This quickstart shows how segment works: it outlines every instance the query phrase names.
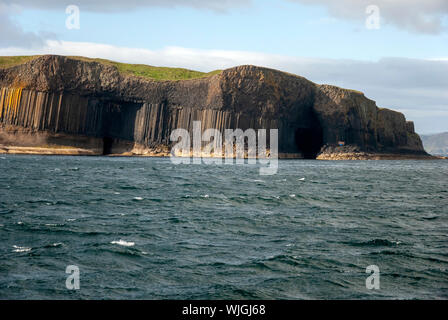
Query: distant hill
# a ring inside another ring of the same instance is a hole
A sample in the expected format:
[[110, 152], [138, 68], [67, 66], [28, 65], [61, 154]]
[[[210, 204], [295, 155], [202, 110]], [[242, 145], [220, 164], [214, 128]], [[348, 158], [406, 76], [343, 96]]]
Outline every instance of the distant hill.
[[435, 155], [441, 155], [448, 156], [448, 132], [444, 132], [444, 133], [428, 135], [420, 135], [421, 138], [425, 149], [428, 153]]

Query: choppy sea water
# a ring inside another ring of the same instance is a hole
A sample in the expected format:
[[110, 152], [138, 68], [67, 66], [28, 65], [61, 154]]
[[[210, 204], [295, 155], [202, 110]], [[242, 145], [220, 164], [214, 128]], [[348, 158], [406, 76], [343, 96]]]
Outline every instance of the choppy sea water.
[[[288, 160], [280, 161], [278, 175], [260, 177], [257, 165], [175, 165], [164, 158], [61, 157], [60, 156], [0, 156], [0, 299], [310, 299], [411, 299], [448, 298], [448, 161], [326, 161]], [[67, 265], [77, 265], [80, 271], [80, 290], [66, 289]], [[380, 268], [380, 290], [368, 290], [365, 284], [369, 264]]]

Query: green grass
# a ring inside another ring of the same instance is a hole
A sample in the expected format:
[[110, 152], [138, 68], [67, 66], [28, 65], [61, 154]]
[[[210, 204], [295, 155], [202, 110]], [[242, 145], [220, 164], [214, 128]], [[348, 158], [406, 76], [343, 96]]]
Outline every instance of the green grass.
[[34, 59], [38, 57], [39, 56], [0, 56], [0, 68], [8, 68], [13, 66], [22, 64]]
[[[207, 73], [191, 70], [180, 68], [158, 67], [140, 64], [129, 64], [116, 62], [104, 59], [98, 59], [75, 56], [69, 56], [68, 58], [89, 62], [95, 62], [115, 66], [119, 72], [123, 74], [136, 76], [157, 81], [172, 80], [170, 81], [204, 78], [215, 74], [219, 74], [222, 70], [217, 70]], [[39, 56], [5, 56], [0, 58], [0, 68], [6, 68], [25, 63]]]
[[114, 62], [113, 64], [117, 67], [118, 71], [124, 74], [129, 74], [146, 78], [149, 78], [157, 81], [168, 80], [177, 80], [194, 79], [201, 78], [209, 76], [220, 73], [222, 70], [218, 70], [207, 73], [180, 68], [158, 67], [143, 65], [135, 64], [127, 64]]
[[161, 81], [170, 80], [170, 81], [181, 80], [196, 79], [211, 76], [215, 74], [219, 74], [222, 70], [217, 70], [207, 73], [187, 69], [181, 68], [158, 67], [140, 64], [131, 64], [121, 63], [104, 59], [94, 58], [90, 58], [75, 56], [71, 56], [68, 58], [91, 62], [95, 62], [115, 66], [120, 73], [130, 75], [141, 77], [157, 81]]

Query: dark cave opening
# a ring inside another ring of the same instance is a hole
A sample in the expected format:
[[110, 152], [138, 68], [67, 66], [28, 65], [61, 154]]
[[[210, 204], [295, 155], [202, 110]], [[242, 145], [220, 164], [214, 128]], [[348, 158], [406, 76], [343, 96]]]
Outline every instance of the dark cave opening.
[[122, 101], [103, 101], [100, 105], [102, 109], [101, 116], [101, 134], [103, 142], [103, 155], [108, 155], [114, 152], [117, 152], [117, 147], [123, 147], [122, 141], [134, 141], [136, 116], [138, 111], [142, 106], [142, 104]]
[[321, 127], [315, 127], [313, 128], [300, 128], [296, 129], [295, 134], [295, 142], [298, 150], [303, 153], [304, 159], [316, 159], [317, 155], [319, 152], [323, 144], [323, 135]]
[[103, 137], [103, 155], [108, 155], [112, 153], [112, 148], [114, 140], [113, 138], [107, 137]]

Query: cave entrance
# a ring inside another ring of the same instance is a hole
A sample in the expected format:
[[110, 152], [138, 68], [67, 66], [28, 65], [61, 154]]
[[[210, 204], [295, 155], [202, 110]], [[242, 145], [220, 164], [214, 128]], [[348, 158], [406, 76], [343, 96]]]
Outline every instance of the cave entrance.
[[296, 129], [295, 134], [295, 141], [297, 149], [302, 152], [305, 159], [315, 159], [321, 148], [323, 144], [323, 135], [322, 130], [319, 126], [315, 128], [300, 128]]
[[101, 101], [101, 134], [103, 145], [103, 155], [107, 155], [119, 152], [122, 150], [124, 141], [134, 141], [135, 127], [137, 112], [141, 109], [142, 105], [141, 103], [137, 103], [121, 101]]
[[114, 140], [113, 138], [107, 137], [103, 137], [103, 155], [108, 155], [112, 153], [112, 148]]

